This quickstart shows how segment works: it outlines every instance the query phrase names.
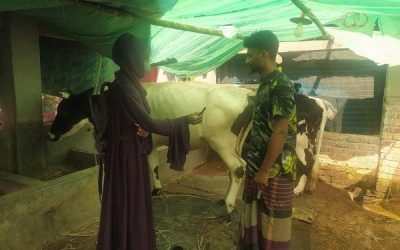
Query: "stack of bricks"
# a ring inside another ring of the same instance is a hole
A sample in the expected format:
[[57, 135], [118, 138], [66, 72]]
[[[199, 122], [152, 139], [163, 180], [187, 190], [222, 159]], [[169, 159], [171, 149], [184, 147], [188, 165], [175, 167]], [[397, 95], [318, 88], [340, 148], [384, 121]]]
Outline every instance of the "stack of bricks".
[[339, 188], [345, 188], [351, 186], [361, 186], [369, 189], [373, 186], [375, 186], [377, 169], [379, 158], [380, 138], [378, 136], [353, 135], [328, 132], [324, 132], [319, 161], [320, 163], [320, 178], [324, 181]]
[[381, 141], [379, 169], [377, 184], [377, 194], [382, 197], [388, 194], [396, 195], [396, 196], [400, 195], [400, 97], [390, 97], [386, 96], [384, 105], [385, 115], [383, 119]]

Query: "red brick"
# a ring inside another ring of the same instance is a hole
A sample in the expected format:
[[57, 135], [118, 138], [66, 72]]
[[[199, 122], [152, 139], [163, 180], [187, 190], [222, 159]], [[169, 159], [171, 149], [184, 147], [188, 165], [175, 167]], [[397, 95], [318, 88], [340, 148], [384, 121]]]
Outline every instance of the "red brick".
[[392, 140], [383, 140], [382, 139], [381, 144], [382, 147], [391, 146], [393, 142]]
[[397, 120], [394, 118], [392, 118], [388, 120], [386, 124], [393, 127], [397, 125]]
[[336, 140], [337, 136], [338, 138], [339, 133], [331, 132], [329, 132], [325, 131], [323, 135], [324, 140]]
[[324, 146], [322, 151], [322, 147], [321, 149], [321, 152], [330, 153], [331, 152], [333, 147], [328, 146]]
[[[397, 161], [393, 161], [389, 159], [383, 159], [381, 163], [381, 170], [379, 170], [385, 173], [389, 172], [387, 171], [392, 171], [392, 170], [397, 168], [399, 164], [399, 162]], [[387, 155], [385, 158], [388, 157]]]
[[326, 140], [325, 137], [322, 143], [322, 145], [327, 146], [331, 146], [331, 147], [335, 145], [335, 142], [330, 140]]
[[378, 151], [379, 147], [377, 145], [373, 144], [357, 144], [358, 149], [365, 150], [374, 151]]
[[331, 183], [331, 178], [329, 177], [321, 177], [321, 180], [329, 184]]
[[364, 144], [362, 143], [347, 143], [346, 146], [346, 148], [351, 149], [359, 149], [359, 144]]
[[333, 160], [344, 161], [349, 160], [351, 157], [352, 156], [346, 153], [348, 152], [337, 152], [329, 155]]
[[379, 136], [370, 136], [360, 135], [348, 134], [350, 135], [345, 135], [345, 137], [343, 138], [345, 141], [357, 143], [378, 143], [379, 141]]
[[[386, 132], [384, 129], [381, 136], [382, 136], [382, 139], [387, 139], [391, 140], [395, 139], [394, 135], [392, 133]], [[400, 134], [399, 137], [400, 139]]]
[[393, 147], [399, 149], [400, 147], [400, 141], [393, 141], [392, 146]]
[[366, 150], [353, 150], [352, 152], [355, 154], [352, 156], [365, 156], [374, 155], [375, 153], [374, 151]]
[[387, 154], [384, 159], [386, 160], [395, 161], [399, 162], [400, 160], [400, 155], [392, 154]]

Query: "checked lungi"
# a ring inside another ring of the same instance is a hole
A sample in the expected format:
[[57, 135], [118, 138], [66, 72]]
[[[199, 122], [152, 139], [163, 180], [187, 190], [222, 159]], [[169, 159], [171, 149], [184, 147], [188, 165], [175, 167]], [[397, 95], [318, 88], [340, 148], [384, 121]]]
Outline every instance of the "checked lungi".
[[258, 190], [253, 176], [246, 176], [245, 184], [243, 194], [243, 201], [240, 225], [240, 235], [237, 250], [283, 250], [290, 249], [292, 214], [292, 208], [294, 181], [281, 176], [269, 179], [268, 184], [263, 187], [258, 195]]

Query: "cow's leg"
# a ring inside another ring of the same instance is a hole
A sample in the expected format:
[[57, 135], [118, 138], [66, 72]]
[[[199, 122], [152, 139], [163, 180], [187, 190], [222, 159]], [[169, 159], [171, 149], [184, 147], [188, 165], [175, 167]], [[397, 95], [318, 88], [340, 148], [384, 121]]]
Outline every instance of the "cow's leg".
[[318, 155], [316, 155], [314, 164], [312, 168], [310, 181], [309, 181], [307, 190], [312, 193], [313, 192], [316, 190], [316, 184], [319, 178], [319, 164]]
[[300, 178], [300, 179], [298, 183], [298, 184], [294, 190], [294, 194], [297, 196], [300, 196], [303, 192], [305, 188], [307, 181], [307, 175], [303, 174]]
[[232, 212], [234, 208], [237, 195], [243, 178], [244, 172], [243, 167], [245, 166], [236, 165], [241, 163], [240, 162], [239, 160], [235, 162], [237, 163], [230, 163], [234, 165], [231, 166], [240, 166], [238, 167], [233, 167], [235, 168], [234, 172], [230, 166], [229, 174], [230, 182], [228, 190], [226, 195], [225, 202], [228, 214], [232, 213]]
[[245, 161], [238, 156], [235, 151], [236, 140], [237, 138], [234, 134], [230, 134], [225, 136], [215, 136], [208, 140], [209, 145], [218, 153], [224, 162], [227, 166], [229, 170], [229, 174], [230, 182], [229, 187], [226, 194], [225, 203], [227, 209], [228, 215], [232, 212], [234, 208], [236, 199], [243, 177], [245, 169]]
[[[298, 159], [297, 166], [296, 164], [297, 172], [297, 176], [300, 176], [299, 182], [294, 190], [294, 195], [299, 196], [303, 194], [307, 181], [307, 176], [311, 176], [311, 168], [306, 166], [311, 166], [311, 162], [306, 162], [308, 160], [310, 161], [310, 157], [306, 157], [310, 155], [309, 142], [309, 140], [305, 132], [301, 133], [298, 133], [296, 139], [296, 152]], [[298, 123], [300, 124], [303, 122], [301, 121]]]
[[150, 154], [148, 158], [149, 168], [150, 182], [152, 185], [152, 192], [153, 196], [157, 196], [161, 194], [161, 183], [159, 178], [159, 174], [158, 172], [159, 166], [158, 149], [156, 148], [154, 148], [152, 152]]

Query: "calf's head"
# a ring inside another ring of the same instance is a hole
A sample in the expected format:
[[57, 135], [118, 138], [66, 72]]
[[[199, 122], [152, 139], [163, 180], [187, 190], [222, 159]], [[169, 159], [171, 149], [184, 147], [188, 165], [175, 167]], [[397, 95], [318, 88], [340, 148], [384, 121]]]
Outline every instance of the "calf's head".
[[49, 139], [53, 141], [57, 141], [61, 138], [72, 134], [78, 130], [82, 126], [83, 126], [90, 114], [90, 108], [89, 99], [93, 91], [93, 87], [81, 93], [76, 95], [72, 94], [68, 95], [63, 95], [63, 99], [59, 104], [57, 108], [57, 114], [54, 120], [51, 128], [49, 134]]

